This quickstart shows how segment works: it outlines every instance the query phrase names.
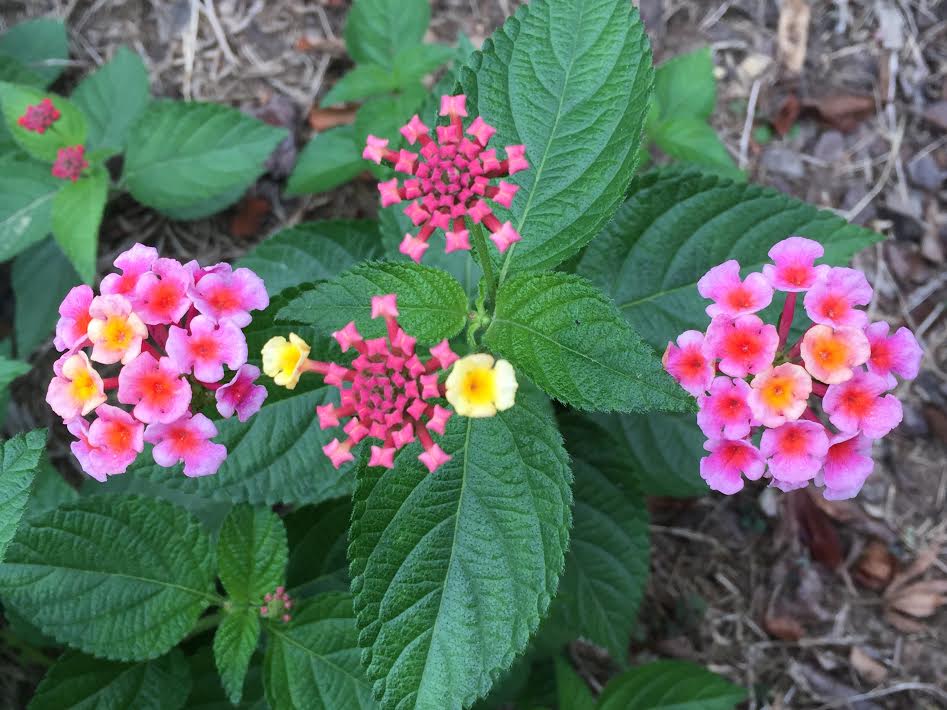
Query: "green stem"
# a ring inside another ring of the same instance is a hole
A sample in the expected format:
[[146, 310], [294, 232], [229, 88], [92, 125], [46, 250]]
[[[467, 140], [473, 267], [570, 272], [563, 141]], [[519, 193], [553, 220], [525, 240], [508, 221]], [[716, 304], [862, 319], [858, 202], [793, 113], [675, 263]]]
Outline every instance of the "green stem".
[[509, 247], [501, 268], [499, 280], [500, 285], [505, 282], [508, 270], [510, 266], [512, 257], [517, 245], [515, 243]]
[[486, 240], [482, 227], [468, 220], [468, 228], [473, 237], [474, 244], [484, 275], [487, 284], [488, 294], [488, 300], [492, 305], [495, 301], [497, 289], [497, 284], [493, 270], [493, 266]]
[[0, 629], [0, 640], [4, 645], [18, 650], [22, 658], [29, 663], [47, 668], [52, 666], [54, 661], [48, 657], [40, 650], [30, 645], [7, 629]]
[[199, 635], [209, 630], [217, 627], [221, 622], [223, 614], [222, 611], [200, 618], [187, 636], [188, 639]]

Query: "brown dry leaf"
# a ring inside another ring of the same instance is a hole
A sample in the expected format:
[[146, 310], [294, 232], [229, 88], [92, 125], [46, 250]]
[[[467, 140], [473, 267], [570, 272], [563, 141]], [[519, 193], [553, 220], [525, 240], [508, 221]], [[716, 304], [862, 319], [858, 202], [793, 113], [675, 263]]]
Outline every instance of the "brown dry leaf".
[[847, 94], [831, 94], [821, 97], [803, 99], [802, 108], [817, 114], [822, 121], [843, 132], [851, 132], [863, 121], [876, 113], [875, 99], [870, 96]]
[[876, 539], [869, 542], [854, 566], [853, 573], [853, 578], [864, 587], [874, 590], [884, 589], [890, 582], [897, 568], [897, 561], [884, 543]]
[[893, 597], [898, 591], [909, 583], [923, 574], [931, 567], [940, 554], [941, 544], [934, 544], [926, 548], [920, 552], [914, 562], [897, 575], [891, 582], [884, 595], [886, 599]]
[[230, 224], [230, 234], [236, 238], [245, 239], [258, 234], [266, 217], [271, 212], [271, 205], [267, 199], [256, 196], [247, 196], [237, 205], [235, 213]]
[[790, 509], [797, 522], [800, 539], [809, 549], [813, 559], [820, 562], [833, 569], [838, 568], [842, 563], [844, 557], [839, 536], [829, 517], [814, 503], [813, 496], [806, 490], [788, 497], [791, 502]]
[[858, 674], [864, 679], [873, 684], [880, 684], [888, 677], [888, 669], [865, 652], [861, 647], [853, 646], [850, 653], [849, 660], [851, 664]]
[[778, 111], [772, 122], [773, 129], [781, 136], [785, 136], [795, 123], [799, 115], [801, 108], [800, 102], [796, 94], [793, 93], [787, 96], [780, 106]]
[[351, 105], [346, 105], [341, 107], [321, 108], [313, 108], [309, 114], [308, 121], [312, 129], [317, 133], [322, 132], [334, 127], [351, 124], [354, 120], [357, 109], [357, 106]]
[[792, 74], [800, 74], [805, 62], [811, 10], [807, 0], [785, 0], [782, 5], [778, 22], [777, 34], [779, 58], [784, 67]]
[[889, 610], [884, 612], [884, 618], [887, 623], [901, 632], [911, 634], [922, 633], [928, 630], [926, 625], [894, 611]]
[[796, 619], [786, 616], [767, 614], [763, 620], [763, 625], [765, 630], [768, 634], [781, 640], [795, 642], [807, 635], [804, 628]]
[[338, 57], [346, 56], [347, 52], [343, 40], [336, 38], [326, 38], [311, 34], [306, 34], [299, 37], [294, 44], [294, 49], [300, 52], [323, 52]]
[[915, 583], [903, 588], [894, 595], [887, 598], [888, 608], [917, 618], [926, 618], [936, 613], [941, 606], [947, 604], [947, 580], [929, 580]]

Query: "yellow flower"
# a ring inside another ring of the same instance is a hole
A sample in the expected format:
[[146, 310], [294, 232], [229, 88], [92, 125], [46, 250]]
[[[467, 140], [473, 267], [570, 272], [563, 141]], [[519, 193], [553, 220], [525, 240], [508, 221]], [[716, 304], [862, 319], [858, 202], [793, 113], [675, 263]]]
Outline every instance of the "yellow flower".
[[263, 369], [265, 374], [273, 378], [276, 384], [291, 390], [297, 385], [299, 378], [305, 367], [311, 347], [294, 333], [290, 333], [288, 340], [281, 336], [272, 337], [264, 346], [262, 350]]
[[481, 353], [464, 357], [456, 362], [446, 382], [446, 397], [458, 415], [475, 418], [490, 417], [513, 406], [518, 385], [513, 367], [510, 363], [504, 360], [495, 361], [490, 354]]

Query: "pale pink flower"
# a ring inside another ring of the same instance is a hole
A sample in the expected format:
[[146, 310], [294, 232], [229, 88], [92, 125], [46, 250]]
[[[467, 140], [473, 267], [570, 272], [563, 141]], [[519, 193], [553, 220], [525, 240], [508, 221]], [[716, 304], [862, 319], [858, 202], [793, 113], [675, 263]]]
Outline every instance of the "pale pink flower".
[[861, 489], [873, 470], [874, 464], [871, 454], [872, 441], [860, 433], [835, 434], [831, 439], [829, 448], [824, 461], [821, 482], [825, 487], [822, 496], [828, 500], [843, 500], [855, 497]]
[[137, 243], [121, 254], [114, 260], [114, 265], [121, 270], [121, 274], [112, 273], [104, 276], [100, 285], [101, 294], [118, 294], [133, 298], [140, 277], [149, 271], [158, 258], [158, 253], [156, 248]]
[[184, 316], [192, 305], [188, 293], [193, 283], [193, 276], [179, 261], [167, 258], [159, 258], [154, 261], [149, 272], [141, 274], [135, 288], [135, 297], [136, 309], [145, 323], [150, 325], [178, 323]]
[[779, 338], [776, 328], [770, 324], [764, 324], [760, 318], [754, 315], [743, 315], [734, 319], [725, 316], [715, 317], [708, 328], [705, 344], [707, 351], [714, 357], [720, 358], [719, 369], [730, 376], [740, 378], [760, 372], [772, 366], [779, 342]]
[[714, 378], [715, 367], [705, 345], [705, 335], [699, 331], [689, 330], [678, 336], [676, 345], [670, 341], [662, 358], [664, 368], [684, 389], [695, 397], [707, 391]]
[[815, 266], [814, 261], [824, 255], [824, 249], [821, 244], [813, 240], [797, 236], [792, 236], [777, 243], [768, 251], [768, 256], [774, 261], [774, 265], [767, 264], [762, 267], [763, 274], [774, 288], [786, 292], [799, 292], [809, 290], [819, 278], [825, 276], [830, 267], [826, 265]]
[[752, 480], [759, 480], [764, 474], [765, 464], [759, 451], [750, 442], [743, 440], [714, 439], [706, 441], [703, 447], [712, 454], [700, 460], [700, 475], [712, 489], [728, 495], [738, 492], [744, 487], [743, 477]]
[[872, 297], [872, 290], [863, 273], [854, 269], [839, 267], [833, 267], [822, 277], [817, 280], [804, 297], [804, 307], [811, 320], [817, 323], [835, 327], [845, 326], [862, 328], [866, 325], [867, 317], [865, 312], [857, 309], [856, 306], [868, 304]]
[[249, 311], [265, 309], [269, 304], [269, 299], [262, 279], [249, 269], [241, 268], [231, 271], [227, 266], [225, 270], [220, 270], [207, 274], [191, 289], [190, 294], [198, 310], [203, 314], [218, 322], [225, 319], [230, 320], [239, 327], [246, 327], [253, 320]]
[[148, 335], [147, 328], [128, 299], [120, 295], [103, 295], [94, 297], [89, 306], [90, 320], [86, 331], [93, 346], [91, 360], [104, 364], [112, 364], [118, 362], [126, 364], [136, 358], [141, 351], [142, 342]]
[[826, 325], [819, 324], [811, 327], [804, 335], [801, 346], [801, 355], [806, 368], [813, 377], [827, 384], [837, 384], [852, 378], [855, 368], [865, 363], [870, 355], [869, 341], [862, 329], [842, 326], [834, 329]]
[[785, 423], [777, 428], [767, 428], [762, 435], [760, 450], [768, 465], [774, 479], [791, 484], [808, 481], [814, 478], [821, 468], [830, 443], [825, 428], [822, 424], [806, 420]]
[[81, 351], [74, 354], [67, 353], [55, 363], [54, 370], [56, 374], [49, 384], [46, 400], [55, 413], [67, 421], [76, 417], [86, 415], [107, 400], [102, 379], [93, 367], [87, 355]]
[[912, 380], [918, 375], [923, 352], [915, 337], [908, 328], [901, 327], [892, 335], [888, 335], [890, 327], [887, 322], [881, 321], [869, 325], [865, 330], [870, 349], [870, 356], [867, 362], [868, 370], [887, 379], [891, 388], [897, 383], [892, 374], [896, 374], [906, 380]]
[[748, 437], [754, 423], [753, 416], [748, 401], [750, 386], [744, 380], [734, 380], [728, 377], [716, 377], [711, 384], [709, 395], [701, 394], [697, 397], [698, 407], [697, 422], [707, 439], [742, 439]]
[[175, 326], [170, 327], [166, 345], [167, 354], [174, 366], [182, 373], [187, 374], [193, 370], [194, 375], [200, 382], [211, 383], [217, 382], [224, 377], [224, 363], [232, 370], [236, 370], [246, 362], [248, 354], [246, 339], [241, 329], [231, 321], [224, 320], [217, 324], [208, 316], [199, 315], [190, 320], [188, 330]]
[[701, 296], [715, 302], [706, 308], [707, 314], [713, 318], [721, 314], [734, 318], [755, 313], [772, 303], [773, 288], [762, 274], [755, 272], [748, 275], [744, 281], [740, 279], [740, 266], [736, 260], [729, 260], [711, 269], [698, 281], [697, 288]]
[[[92, 421], [88, 428], [86, 439], [89, 449], [89, 459], [94, 470], [99, 474], [112, 475], [124, 473], [143, 450], [144, 425], [124, 410], [104, 403], [96, 411], [97, 418]], [[100, 481], [105, 479], [94, 476]]]
[[225, 446], [210, 441], [218, 432], [212, 421], [202, 414], [186, 415], [169, 423], [151, 423], [144, 432], [144, 441], [154, 444], [153, 456], [156, 463], [161, 466], [170, 467], [183, 460], [184, 466], [183, 473], [190, 478], [215, 474], [226, 457], [227, 451]]
[[880, 439], [886, 435], [901, 422], [903, 415], [901, 403], [893, 394], [886, 394], [889, 388], [886, 378], [869, 372], [857, 372], [852, 378], [843, 383], [829, 386], [823, 400], [823, 408], [831, 423], [841, 431], [847, 433], [860, 431], [870, 439]]
[[231, 381], [217, 389], [215, 393], [217, 410], [224, 418], [231, 418], [236, 412], [239, 422], [247, 421], [253, 414], [259, 411], [267, 396], [267, 389], [261, 385], [254, 384], [260, 375], [260, 370], [252, 365], [246, 364], [241, 366]]
[[88, 341], [87, 329], [92, 317], [89, 312], [89, 308], [94, 297], [94, 293], [89, 286], [84, 284], [75, 287], [70, 290], [59, 307], [60, 317], [57, 324], [54, 345], [58, 351], [65, 351], [85, 345]]
[[136, 418], [145, 423], [170, 423], [182, 417], [188, 409], [191, 399], [191, 387], [168, 357], [163, 357], [157, 360], [149, 353], [143, 353], [123, 368], [118, 376], [118, 401], [124, 404], [134, 405], [133, 412]]
[[755, 375], [751, 383], [751, 391], [748, 398], [749, 405], [757, 421], [765, 427], [776, 427], [799, 418], [805, 410], [812, 390], [812, 380], [808, 373], [800, 366], [788, 362]]

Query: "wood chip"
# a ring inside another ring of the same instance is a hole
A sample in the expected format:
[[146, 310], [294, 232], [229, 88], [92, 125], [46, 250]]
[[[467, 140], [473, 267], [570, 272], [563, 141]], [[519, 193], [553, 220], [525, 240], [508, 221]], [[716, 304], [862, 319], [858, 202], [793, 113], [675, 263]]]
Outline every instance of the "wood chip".
[[783, 66], [793, 75], [799, 75], [805, 63], [811, 10], [807, 0], [785, 0], [782, 5], [778, 22], [777, 35], [779, 58]]

